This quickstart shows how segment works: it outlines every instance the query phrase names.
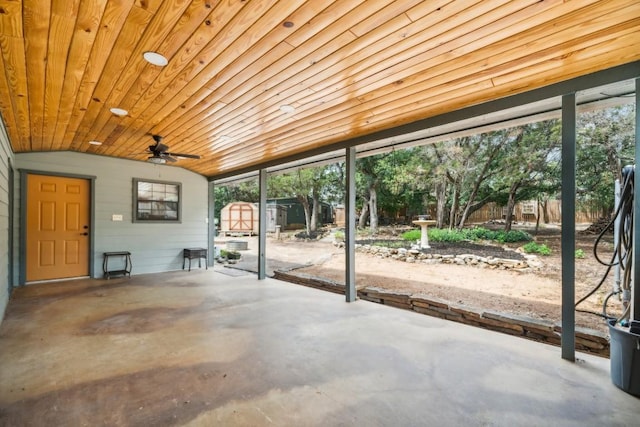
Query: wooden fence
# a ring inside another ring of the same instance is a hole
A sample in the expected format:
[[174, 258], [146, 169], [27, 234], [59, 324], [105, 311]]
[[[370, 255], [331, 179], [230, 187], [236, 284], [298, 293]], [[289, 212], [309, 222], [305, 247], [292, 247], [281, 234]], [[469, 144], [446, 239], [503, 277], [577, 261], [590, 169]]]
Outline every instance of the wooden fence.
[[[499, 206], [494, 203], [489, 203], [479, 210], [470, 215], [467, 223], [481, 223], [491, 221], [500, 221], [504, 220], [506, 212], [506, 208]], [[543, 206], [535, 201], [522, 202], [517, 203], [514, 210], [514, 220], [518, 222], [526, 222], [535, 223], [539, 214], [544, 215]], [[576, 223], [591, 223], [597, 220], [603, 215], [598, 209], [578, 209], [576, 206]], [[546, 205], [546, 209], [547, 217], [550, 223], [561, 223], [561, 200], [549, 200]], [[540, 216], [540, 222], [544, 224], [544, 216]]]

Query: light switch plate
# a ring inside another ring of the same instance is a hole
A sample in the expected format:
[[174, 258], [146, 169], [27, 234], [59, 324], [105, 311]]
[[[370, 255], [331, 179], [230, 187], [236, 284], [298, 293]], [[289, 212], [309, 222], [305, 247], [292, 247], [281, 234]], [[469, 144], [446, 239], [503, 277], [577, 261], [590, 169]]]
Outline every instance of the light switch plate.
[[112, 217], [112, 221], [123, 221], [123, 215], [119, 214], [113, 214]]

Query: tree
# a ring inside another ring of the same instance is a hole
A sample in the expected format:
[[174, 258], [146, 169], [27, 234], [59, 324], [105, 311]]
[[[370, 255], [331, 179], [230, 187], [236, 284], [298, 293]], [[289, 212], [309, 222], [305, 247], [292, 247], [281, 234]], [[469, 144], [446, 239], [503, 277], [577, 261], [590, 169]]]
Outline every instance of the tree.
[[614, 205], [613, 187], [615, 179], [620, 179], [621, 169], [625, 164], [633, 163], [635, 142], [634, 127], [635, 105], [630, 104], [601, 110], [583, 112], [578, 117], [576, 182], [577, 180], [577, 200], [579, 205], [600, 211], [601, 215], [607, 216], [613, 209]]
[[268, 181], [268, 192], [274, 197], [295, 197], [302, 206], [305, 216], [305, 226], [307, 235], [310, 236], [317, 231], [318, 220], [320, 211], [320, 204], [322, 196], [340, 194], [339, 183], [343, 174], [341, 167], [334, 165], [295, 170], [295, 172], [271, 176]]
[[450, 228], [462, 228], [470, 214], [484, 205], [490, 200], [490, 192], [483, 191], [486, 180], [499, 172], [501, 165], [502, 147], [508, 142], [508, 134], [504, 131], [488, 132], [434, 144], [432, 150], [438, 162], [435, 172], [439, 179], [436, 186], [437, 206], [437, 224], [444, 225], [446, 199], [449, 199], [449, 217], [448, 222]]
[[557, 164], [554, 155], [559, 153], [560, 139], [560, 123], [557, 119], [523, 125], [509, 130], [512, 136], [504, 148], [505, 154], [510, 161], [506, 162], [500, 175], [494, 179], [493, 186], [496, 196], [496, 200], [504, 204], [506, 200], [505, 231], [511, 230], [515, 205], [520, 200], [537, 200], [542, 195], [551, 192], [555, 193], [558, 189], [557, 182], [549, 184], [548, 179], [550, 172]]
[[257, 203], [259, 200], [259, 189], [257, 179], [243, 182], [224, 185], [214, 185], [215, 209], [214, 217], [220, 220], [220, 212], [228, 203], [242, 201], [252, 203]]

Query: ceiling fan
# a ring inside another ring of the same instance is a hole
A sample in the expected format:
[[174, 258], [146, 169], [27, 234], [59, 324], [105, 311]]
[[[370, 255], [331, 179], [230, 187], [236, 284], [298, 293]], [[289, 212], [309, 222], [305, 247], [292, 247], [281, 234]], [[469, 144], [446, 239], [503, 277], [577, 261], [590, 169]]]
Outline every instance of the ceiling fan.
[[147, 159], [148, 162], [156, 164], [166, 164], [168, 160], [168, 162], [175, 162], [177, 161], [176, 157], [198, 159], [201, 157], [198, 155], [179, 153], [175, 153], [167, 151], [169, 148], [168, 146], [162, 143], [163, 137], [159, 135], [151, 135], [155, 142], [155, 144], [148, 147], [148, 153], [152, 155]]

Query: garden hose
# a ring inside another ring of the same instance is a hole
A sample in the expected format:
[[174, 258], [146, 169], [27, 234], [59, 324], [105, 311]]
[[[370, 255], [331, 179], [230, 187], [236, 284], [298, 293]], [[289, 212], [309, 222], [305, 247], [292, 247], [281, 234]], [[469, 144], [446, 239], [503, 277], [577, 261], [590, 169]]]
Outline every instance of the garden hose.
[[[633, 230], [633, 196], [634, 166], [625, 166], [622, 171], [623, 182], [619, 201], [612, 219], [601, 231], [595, 241], [593, 248], [593, 253], [596, 260], [607, 268], [602, 278], [595, 287], [575, 304], [576, 311], [596, 315], [608, 320], [614, 319], [618, 322], [627, 322], [630, 310], [632, 268]], [[612, 292], [607, 295], [603, 303], [602, 313], [579, 309], [577, 307], [596, 292], [606, 280], [613, 266], [618, 266], [624, 272], [620, 285], [616, 283]], [[610, 261], [605, 263], [598, 254], [598, 247], [606, 231], [620, 218], [619, 225], [616, 230], [618, 239]], [[624, 310], [620, 317], [611, 316], [607, 314], [607, 307], [610, 297], [621, 294]]]

